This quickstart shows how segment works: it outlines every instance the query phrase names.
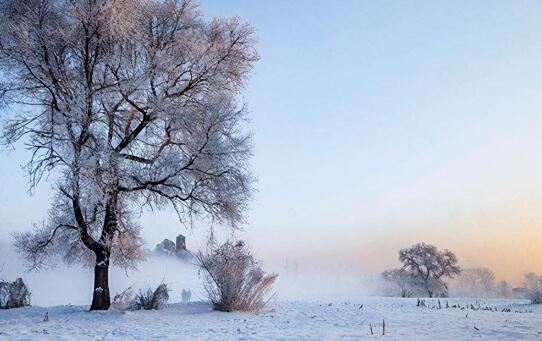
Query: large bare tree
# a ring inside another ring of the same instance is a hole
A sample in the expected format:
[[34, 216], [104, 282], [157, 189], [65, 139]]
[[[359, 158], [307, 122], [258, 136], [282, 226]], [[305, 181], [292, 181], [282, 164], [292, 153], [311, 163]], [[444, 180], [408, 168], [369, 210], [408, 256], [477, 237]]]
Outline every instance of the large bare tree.
[[456, 255], [452, 251], [444, 249], [443, 251], [438, 250], [434, 245], [423, 243], [418, 243], [408, 248], [399, 250], [399, 259], [403, 264], [402, 269], [414, 275], [417, 283], [428, 293], [429, 297], [436, 295], [447, 295], [448, 288], [445, 280], [450, 279], [461, 272]]
[[235, 18], [204, 20], [195, 1], [184, 0], [2, 0], [0, 5], [0, 100], [6, 120], [3, 132], [4, 141], [11, 145], [22, 139], [32, 154], [27, 166], [31, 186], [35, 186], [45, 174], [55, 181], [55, 193], [48, 217], [31, 232], [15, 234], [16, 244], [32, 268], [41, 268], [62, 257], [67, 263], [82, 262], [94, 265], [95, 279], [91, 310], [107, 309], [110, 304], [108, 273], [110, 263], [131, 268], [142, 258], [140, 237], [135, 215], [145, 208], [156, 209], [172, 206], [184, 223], [201, 216], [234, 226], [242, 221], [253, 182], [248, 166], [251, 149], [250, 136], [245, 129], [246, 109], [237, 101], [257, 57], [253, 27]]

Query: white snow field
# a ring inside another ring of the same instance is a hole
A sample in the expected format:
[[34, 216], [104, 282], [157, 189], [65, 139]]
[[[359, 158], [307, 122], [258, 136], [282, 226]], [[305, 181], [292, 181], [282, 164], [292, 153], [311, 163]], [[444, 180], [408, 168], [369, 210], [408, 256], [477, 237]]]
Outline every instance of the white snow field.
[[[428, 300], [430, 307], [416, 307], [416, 299], [384, 298], [367, 298], [354, 301], [320, 302], [297, 302], [291, 301], [273, 302], [267, 311], [256, 315], [245, 313], [225, 313], [213, 311], [209, 304], [201, 302], [185, 304], [171, 304], [167, 309], [159, 311], [138, 311], [121, 314], [110, 312], [88, 312], [88, 306], [67, 306], [22, 308], [0, 311], [0, 340], [307, 340], [362, 340], [367, 338], [398, 340], [542, 340], [542, 306], [531, 306], [525, 301], [513, 300], [441, 299], [442, 309], [437, 309], [437, 299]], [[462, 308], [444, 308], [447, 300], [450, 306], [458, 303]], [[46, 311], [49, 316], [49, 322], [42, 322]], [[382, 324], [385, 320], [385, 335], [382, 335]], [[490, 306], [494, 311], [481, 309]], [[372, 324], [373, 334], [369, 333]]]

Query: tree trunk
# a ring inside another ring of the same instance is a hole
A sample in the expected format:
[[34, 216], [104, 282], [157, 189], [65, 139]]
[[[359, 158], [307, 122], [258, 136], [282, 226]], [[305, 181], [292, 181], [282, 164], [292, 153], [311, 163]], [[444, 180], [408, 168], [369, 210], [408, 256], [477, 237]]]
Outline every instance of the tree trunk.
[[90, 310], [107, 310], [110, 306], [110, 295], [108, 279], [109, 263], [109, 257], [104, 254], [96, 256], [95, 274], [94, 281], [94, 287], [92, 304]]
[[113, 236], [117, 227], [117, 218], [116, 214], [117, 204], [117, 193], [112, 193], [108, 199], [107, 202], [103, 227], [102, 234], [95, 252], [96, 256], [95, 273], [93, 299], [90, 310], [107, 310], [110, 306], [110, 295], [108, 277], [109, 266]]

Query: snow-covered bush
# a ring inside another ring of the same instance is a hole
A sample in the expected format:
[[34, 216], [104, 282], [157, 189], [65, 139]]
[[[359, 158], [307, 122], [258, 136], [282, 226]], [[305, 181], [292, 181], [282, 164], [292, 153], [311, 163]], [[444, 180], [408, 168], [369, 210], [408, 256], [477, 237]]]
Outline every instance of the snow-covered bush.
[[534, 273], [529, 273], [525, 275], [524, 285], [526, 291], [527, 297], [531, 302], [533, 304], [542, 304], [542, 276], [539, 276]]
[[30, 306], [30, 292], [22, 279], [23, 278], [18, 278], [13, 282], [0, 281], [0, 309], [7, 309], [23, 307]]
[[217, 311], [240, 311], [257, 312], [264, 308], [270, 299], [269, 295], [273, 284], [278, 275], [273, 273], [268, 275], [262, 270], [243, 241], [228, 241], [218, 247], [211, 239], [206, 253], [199, 252], [196, 257], [200, 270], [204, 275], [204, 287], [209, 299]]
[[169, 291], [166, 284], [162, 283], [157, 287], [154, 291], [149, 288], [144, 291], [140, 290], [136, 296], [134, 301], [129, 305], [128, 310], [159, 310], [164, 308], [167, 303], [169, 299]]
[[117, 295], [115, 295], [112, 303], [109, 309], [119, 313], [123, 313], [127, 310], [134, 300], [133, 299], [133, 287], [129, 287]]

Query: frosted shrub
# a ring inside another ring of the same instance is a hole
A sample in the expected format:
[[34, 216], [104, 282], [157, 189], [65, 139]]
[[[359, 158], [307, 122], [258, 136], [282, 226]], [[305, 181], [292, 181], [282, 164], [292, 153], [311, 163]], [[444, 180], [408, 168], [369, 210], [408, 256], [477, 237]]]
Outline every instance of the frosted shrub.
[[531, 302], [533, 304], [542, 304], [542, 276], [538, 276], [534, 273], [529, 273], [525, 275], [524, 286], [526, 290], [527, 297]]
[[200, 252], [196, 258], [201, 271], [204, 275], [204, 288], [215, 309], [221, 311], [238, 311], [257, 312], [264, 308], [272, 296], [269, 296], [272, 286], [278, 275], [274, 274], [266, 274], [260, 267], [243, 241], [230, 241], [218, 246], [211, 240], [206, 253]]
[[110, 308], [109, 309], [119, 313], [124, 313], [129, 307], [132, 304], [133, 300], [133, 287], [129, 287], [123, 291], [115, 296], [112, 303]]
[[30, 306], [30, 293], [22, 278], [17, 278], [14, 282], [10, 282], [0, 281], [0, 309], [7, 309], [23, 307]]
[[162, 283], [153, 291], [149, 288], [145, 291], [140, 290], [139, 294], [136, 295], [135, 299], [128, 308], [128, 310], [159, 310], [164, 308], [169, 300], [169, 296], [168, 289], [166, 284]]

